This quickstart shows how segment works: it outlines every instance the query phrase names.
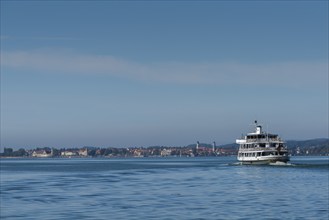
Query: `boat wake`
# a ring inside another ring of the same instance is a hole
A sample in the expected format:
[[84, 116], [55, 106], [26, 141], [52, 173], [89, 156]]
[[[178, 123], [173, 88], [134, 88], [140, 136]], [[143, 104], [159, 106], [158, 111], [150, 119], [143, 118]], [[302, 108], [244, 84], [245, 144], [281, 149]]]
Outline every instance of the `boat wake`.
[[274, 166], [295, 166], [297, 165], [286, 162], [277, 161], [273, 163], [269, 163], [269, 165]]
[[227, 165], [234, 166], [270, 166], [268, 165], [273, 166], [296, 166], [296, 164], [287, 163], [285, 162], [281, 162], [277, 161], [277, 162], [265, 164], [244, 164], [240, 162], [232, 163], [231, 163]]
[[234, 163], [230, 163], [227, 165], [232, 166], [246, 166], [242, 164], [244, 163], [240, 162], [236, 162]]

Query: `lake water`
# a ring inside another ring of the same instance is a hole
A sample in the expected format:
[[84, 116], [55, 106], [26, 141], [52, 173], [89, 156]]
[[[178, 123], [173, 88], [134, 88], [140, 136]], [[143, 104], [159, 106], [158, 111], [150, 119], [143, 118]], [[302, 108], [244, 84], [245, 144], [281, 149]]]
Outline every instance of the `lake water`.
[[329, 219], [329, 191], [328, 187], [329, 177], [329, 163], [328, 157], [291, 157], [291, 165], [271, 166], [248, 166], [236, 165], [236, 157], [215, 157], [211, 158], [156, 158], [110, 159], [1, 159], [1, 206], [0, 219], [7, 219], [297, 219]]

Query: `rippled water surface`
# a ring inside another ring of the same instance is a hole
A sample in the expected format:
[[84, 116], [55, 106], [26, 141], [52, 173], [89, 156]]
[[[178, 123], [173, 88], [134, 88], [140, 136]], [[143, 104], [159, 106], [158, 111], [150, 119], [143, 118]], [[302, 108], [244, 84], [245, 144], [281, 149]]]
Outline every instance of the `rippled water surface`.
[[7, 219], [299, 219], [328, 219], [329, 213], [329, 202], [328, 193], [329, 172], [328, 157], [294, 157], [289, 165], [271, 166], [243, 166], [235, 164], [235, 157], [218, 157], [214, 158], [149, 158], [125, 159], [1, 159], [1, 185], [0, 190], [1, 206], [0, 219]]

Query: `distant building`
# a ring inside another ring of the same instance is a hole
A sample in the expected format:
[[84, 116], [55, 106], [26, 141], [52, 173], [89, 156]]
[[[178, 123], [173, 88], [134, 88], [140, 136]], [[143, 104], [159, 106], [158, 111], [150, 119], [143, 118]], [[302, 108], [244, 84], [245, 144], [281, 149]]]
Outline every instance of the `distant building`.
[[133, 156], [136, 157], [142, 157], [142, 153], [141, 149], [135, 149], [133, 152]]
[[67, 151], [62, 151], [61, 154], [61, 156], [71, 157], [72, 156], [77, 156], [78, 154], [78, 153], [74, 151], [66, 150]]
[[78, 153], [79, 156], [86, 157], [88, 156], [88, 152], [87, 148], [83, 148], [79, 150]]
[[49, 154], [46, 150], [34, 150], [32, 154], [32, 157], [41, 157], [39, 158], [51, 157], [53, 155], [52, 152], [52, 150]]
[[161, 156], [165, 157], [166, 156], [170, 156], [171, 154], [171, 149], [163, 149], [160, 154]]

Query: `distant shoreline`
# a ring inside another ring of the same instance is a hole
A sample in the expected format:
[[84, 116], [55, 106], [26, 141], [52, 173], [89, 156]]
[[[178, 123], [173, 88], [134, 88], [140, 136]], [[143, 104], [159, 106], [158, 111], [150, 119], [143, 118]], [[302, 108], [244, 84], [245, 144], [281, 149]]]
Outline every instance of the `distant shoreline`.
[[[126, 148], [108, 147], [107, 148], [101, 147], [86, 146], [79, 148], [59, 148], [61, 149], [46, 147], [26, 150], [22, 148], [15, 150], [12, 148], [4, 148], [4, 152], [0, 154], [0, 158], [82, 158], [87, 157], [98, 158], [96, 157], [105, 158], [126, 158], [149, 157], [207, 157], [230, 156], [236, 156], [238, 151], [238, 145], [233, 143], [219, 146], [213, 144], [199, 143], [197, 148], [197, 144], [191, 144], [187, 146], [181, 147], [161, 146], [139, 147]], [[320, 139], [315, 139], [300, 141], [287, 141], [286, 143], [289, 155], [294, 156], [329, 156], [329, 139], [322, 138]]]
[[[189, 157], [183, 156], [185, 157], [172, 156], [168, 156], [164, 157], [160, 156], [144, 157], [77, 157], [32, 157], [28, 156], [22, 157], [6, 157], [0, 156], [0, 159], [34, 159], [38, 160], [47, 159], [129, 159], [148, 158], [162, 159], [167, 158], [203, 158], [201, 157], [207, 158], [214, 157], [212, 158], [221, 157], [234, 157], [237, 155], [229, 155], [225, 156], [209, 156]], [[319, 157], [328, 158], [329, 160], [329, 155], [291, 155], [291, 157]]]

